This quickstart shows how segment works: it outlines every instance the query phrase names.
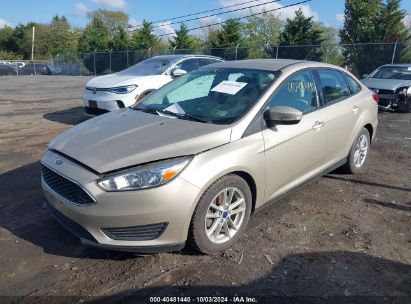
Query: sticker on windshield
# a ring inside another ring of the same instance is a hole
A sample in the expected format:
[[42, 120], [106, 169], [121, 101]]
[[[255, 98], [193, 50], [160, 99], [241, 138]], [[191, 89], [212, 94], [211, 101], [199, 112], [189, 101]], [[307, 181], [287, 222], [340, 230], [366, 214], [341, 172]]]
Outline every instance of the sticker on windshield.
[[211, 91], [223, 93], [233, 95], [237, 94], [241, 89], [245, 87], [248, 83], [243, 82], [229, 81], [225, 81], [227, 80], [223, 81], [213, 88]]

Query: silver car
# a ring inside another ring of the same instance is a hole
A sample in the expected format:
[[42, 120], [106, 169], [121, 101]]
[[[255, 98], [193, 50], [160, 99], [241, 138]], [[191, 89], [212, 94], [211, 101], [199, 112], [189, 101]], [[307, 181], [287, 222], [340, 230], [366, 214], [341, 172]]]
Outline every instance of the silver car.
[[379, 95], [379, 105], [387, 110], [390, 109], [406, 113], [411, 111], [411, 64], [390, 64], [381, 66], [369, 75], [363, 75], [364, 79], [362, 80], [363, 84]]
[[47, 200], [45, 206], [63, 226], [79, 237], [84, 244], [108, 249], [138, 252], [154, 252], [180, 250], [188, 243], [204, 253], [211, 254], [227, 249], [240, 237], [245, 230], [251, 214], [311, 179], [341, 166], [347, 171], [353, 173], [362, 170], [367, 158], [371, 140], [375, 137], [377, 125], [377, 107], [376, 96], [347, 71], [332, 65], [313, 62], [289, 60], [246, 60], [213, 64], [180, 77], [147, 97], [132, 108], [106, 114], [87, 121], [66, 131], [52, 141], [42, 160], [42, 185]]

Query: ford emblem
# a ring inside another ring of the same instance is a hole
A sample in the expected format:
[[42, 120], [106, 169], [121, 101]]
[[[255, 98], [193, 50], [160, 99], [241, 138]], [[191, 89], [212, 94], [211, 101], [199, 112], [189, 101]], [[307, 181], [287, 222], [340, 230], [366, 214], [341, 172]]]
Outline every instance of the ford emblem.
[[62, 165], [63, 164], [63, 160], [59, 159], [56, 159], [55, 162], [56, 165]]

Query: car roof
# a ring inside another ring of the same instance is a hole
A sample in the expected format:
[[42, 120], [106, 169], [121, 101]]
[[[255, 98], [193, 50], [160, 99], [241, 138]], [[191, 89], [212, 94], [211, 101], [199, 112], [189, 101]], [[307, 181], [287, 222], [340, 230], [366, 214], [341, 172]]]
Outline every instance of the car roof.
[[384, 64], [386, 65], [382, 65], [382, 67], [388, 67], [392, 66], [399, 67], [411, 67], [411, 64]]
[[211, 58], [220, 60], [224, 60], [222, 58], [214, 56], [207, 55], [189, 54], [175, 54], [173, 55], [161, 55], [151, 57], [153, 58], [158, 58], [165, 59], [170, 61], [174, 61], [179, 60], [185, 58], [193, 57], [200, 58]]
[[207, 65], [206, 68], [214, 67], [217, 68], [230, 68], [251, 69], [271, 71], [276, 71], [281, 70], [289, 66], [296, 64], [309, 63], [313, 63], [309, 61], [300, 60], [284, 59], [247, 59], [249, 60], [227, 61]]

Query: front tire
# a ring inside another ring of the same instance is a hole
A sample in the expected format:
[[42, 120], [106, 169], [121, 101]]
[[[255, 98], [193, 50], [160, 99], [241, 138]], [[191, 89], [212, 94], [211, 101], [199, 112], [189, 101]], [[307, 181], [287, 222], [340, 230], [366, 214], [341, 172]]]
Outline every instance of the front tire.
[[342, 167], [345, 172], [353, 174], [358, 173], [363, 170], [364, 166], [365, 166], [370, 146], [370, 134], [366, 128], [362, 128], [359, 134], [356, 138], [351, 148], [347, 159], [347, 163]]
[[250, 189], [246, 181], [239, 176], [234, 174], [229, 174], [219, 179], [210, 186], [204, 193], [200, 199], [194, 212], [190, 226], [189, 237], [189, 244], [196, 249], [206, 254], [214, 254], [224, 250], [230, 247], [238, 240], [245, 230], [248, 223], [251, 211], [252, 198]]

